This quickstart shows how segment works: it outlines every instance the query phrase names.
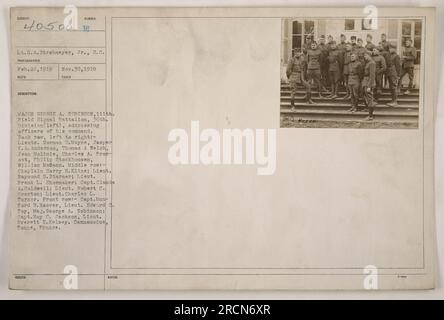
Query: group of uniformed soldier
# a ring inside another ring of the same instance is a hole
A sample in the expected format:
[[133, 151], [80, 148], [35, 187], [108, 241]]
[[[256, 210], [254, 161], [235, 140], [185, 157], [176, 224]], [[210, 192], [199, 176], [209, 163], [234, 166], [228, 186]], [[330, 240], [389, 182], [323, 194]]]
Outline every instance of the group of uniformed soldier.
[[[409, 94], [413, 86], [414, 68], [414, 62], [416, 58], [416, 50], [412, 45], [412, 39], [407, 39], [403, 50], [402, 59], [397, 53], [396, 44], [388, 42], [385, 34], [381, 34], [381, 40], [378, 45], [374, 45], [371, 33], [367, 35], [365, 46], [362, 39], [352, 36], [350, 42], [346, 42], [346, 36], [341, 34], [339, 43], [335, 42], [332, 36], [328, 36], [327, 43], [324, 34], [315, 42], [312, 35], [307, 36], [307, 40], [301, 49], [295, 49], [293, 55], [288, 64], [286, 72], [291, 88], [291, 108], [295, 110], [294, 101], [297, 89], [301, 86], [305, 87], [306, 93], [305, 99], [309, 104], [313, 104], [312, 95], [312, 88], [317, 88], [319, 98], [323, 97], [322, 93], [328, 93], [327, 98], [338, 99], [338, 90], [341, 85], [346, 89], [346, 96], [342, 99], [350, 99], [351, 105], [350, 112], [355, 112], [361, 110], [359, 103], [361, 97], [369, 111], [367, 120], [373, 120], [373, 112], [378, 100], [381, 96], [384, 83], [388, 83], [391, 93], [391, 101], [386, 105], [390, 107], [396, 107], [398, 94], [401, 94], [401, 81], [405, 75], [409, 75], [409, 85], [404, 94]], [[325, 88], [330, 87], [330, 92]]]

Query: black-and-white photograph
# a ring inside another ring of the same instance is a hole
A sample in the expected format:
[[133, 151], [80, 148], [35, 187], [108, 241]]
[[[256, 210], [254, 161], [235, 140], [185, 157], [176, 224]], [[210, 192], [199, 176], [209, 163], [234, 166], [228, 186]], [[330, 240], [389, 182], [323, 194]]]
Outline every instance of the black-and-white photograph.
[[420, 102], [421, 62], [423, 24], [421, 19], [399, 19], [381, 18], [373, 20], [349, 18], [339, 19], [290, 19], [282, 19], [280, 124], [281, 128], [361, 128], [418, 129]]

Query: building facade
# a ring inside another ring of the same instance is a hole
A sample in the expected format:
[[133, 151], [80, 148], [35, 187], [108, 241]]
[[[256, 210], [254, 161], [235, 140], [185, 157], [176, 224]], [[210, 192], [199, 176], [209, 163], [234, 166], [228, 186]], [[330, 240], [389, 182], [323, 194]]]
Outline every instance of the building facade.
[[[297, 18], [293, 19], [289, 18], [282, 21], [281, 66], [284, 69], [291, 55], [293, 49], [300, 48], [305, 44], [308, 34], [313, 34], [316, 41], [322, 35], [332, 35], [334, 39], [338, 42], [341, 34], [344, 34], [349, 42], [351, 36], [362, 38], [365, 44], [367, 34], [373, 35], [373, 43], [378, 44], [383, 33], [387, 35], [387, 41], [397, 44], [398, 52], [400, 54], [407, 38], [413, 39], [413, 45], [417, 51], [417, 57], [415, 61], [415, 87], [419, 88], [419, 68], [421, 59], [422, 39], [422, 20], [416, 19], [378, 19], [377, 29], [374, 30], [367, 25], [363, 19], [308, 19], [306, 20]], [[409, 82], [405, 76], [404, 83]]]

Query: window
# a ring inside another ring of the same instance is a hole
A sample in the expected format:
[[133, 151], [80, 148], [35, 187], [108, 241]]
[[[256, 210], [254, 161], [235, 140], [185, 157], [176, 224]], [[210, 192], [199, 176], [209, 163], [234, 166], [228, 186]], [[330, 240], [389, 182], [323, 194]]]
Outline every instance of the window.
[[417, 51], [417, 56], [415, 62], [415, 64], [419, 64], [420, 63], [420, 59], [422, 39], [422, 22], [420, 21], [415, 21], [414, 24], [414, 31], [413, 44]]
[[413, 45], [416, 49], [417, 53], [415, 64], [420, 64], [422, 37], [421, 39], [422, 31], [422, 22], [417, 20], [412, 20], [414, 21], [403, 21], [401, 27], [401, 43], [404, 47], [407, 39], [412, 39], [413, 43]]
[[303, 34], [302, 27], [302, 23], [298, 21], [293, 21], [292, 49], [294, 50], [296, 48], [301, 48], [302, 46], [302, 38]]
[[292, 24], [292, 49], [301, 48], [306, 41], [308, 35], [310, 34], [314, 34], [315, 30], [315, 23], [313, 20], [309, 20], [301, 21], [294, 20]]
[[355, 30], [355, 20], [353, 19], [345, 19], [345, 24], [344, 29], [347, 31], [351, 31]]
[[304, 21], [304, 27], [305, 39], [308, 34], [314, 34], [314, 21], [306, 21], [308, 20]]

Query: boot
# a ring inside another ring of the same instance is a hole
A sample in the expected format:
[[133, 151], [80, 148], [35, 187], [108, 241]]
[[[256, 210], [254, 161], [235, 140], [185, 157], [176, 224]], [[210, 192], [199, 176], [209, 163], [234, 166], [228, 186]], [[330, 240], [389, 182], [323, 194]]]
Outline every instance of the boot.
[[357, 103], [352, 102], [352, 106], [348, 111], [353, 113], [357, 111]]
[[333, 86], [330, 86], [330, 88], [327, 92], [327, 90], [324, 92], [328, 95], [324, 96], [327, 98], [331, 98], [332, 97], [334, 93], [334, 89]]
[[332, 94], [330, 98], [333, 99], [334, 99], [338, 98], [337, 94], [338, 88], [338, 84], [335, 84], [334, 87]]
[[315, 104], [313, 100], [311, 98], [311, 92], [307, 92], [306, 96], [307, 94], [307, 100], [308, 104]]
[[348, 86], [345, 86], [345, 96], [341, 99], [346, 100], [351, 98], [350, 90]]
[[345, 86], [346, 94], [343, 98], [343, 100], [350, 99], [351, 97], [350, 91], [348, 86]]
[[405, 95], [409, 95], [411, 93], [409, 89], [407, 89], [404, 93]]
[[399, 89], [395, 88], [393, 89], [392, 90], [392, 101], [389, 103], [387, 103], [387, 106], [391, 107], [395, 107], [398, 106], [397, 99], [397, 90]]
[[369, 107], [369, 113], [368, 117], [366, 117], [365, 121], [372, 121], [374, 118], [373, 114], [375, 106], [376, 106], [376, 102], [371, 102], [371, 105], [367, 106]]
[[371, 106], [367, 107], [369, 108], [368, 113], [368, 115], [366, 119], [365, 117], [365, 121], [372, 121], [373, 119], [373, 109], [376, 105], [377, 104], [373, 102]]
[[391, 102], [386, 104], [387, 106], [392, 107], [397, 107], [398, 105], [397, 101], [393, 101]]

